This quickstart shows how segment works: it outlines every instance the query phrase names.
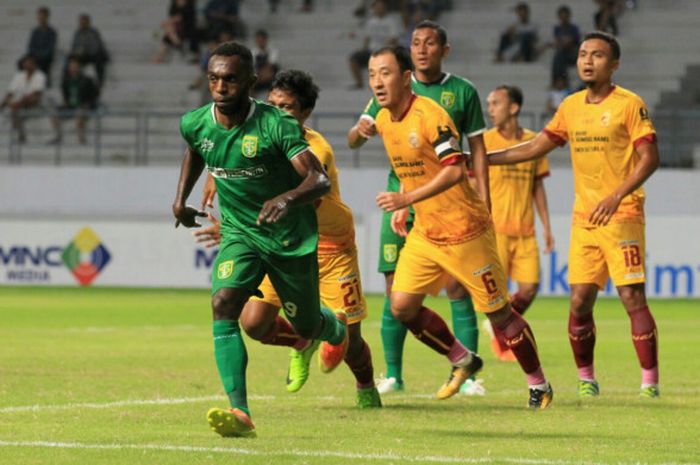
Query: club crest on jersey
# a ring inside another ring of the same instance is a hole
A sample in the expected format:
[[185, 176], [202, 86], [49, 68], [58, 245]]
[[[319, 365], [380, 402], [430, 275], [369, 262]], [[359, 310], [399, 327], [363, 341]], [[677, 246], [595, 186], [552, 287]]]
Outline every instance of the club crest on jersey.
[[232, 274], [233, 270], [233, 260], [229, 260], [222, 262], [218, 265], [217, 272], [217, 279], [225, 279], [229, 278]]
[[441, 105], [445, 108], [452, 108], [455, 102], [456, 98], [454, 93], [446, 91], [441, 92], [440, 101]]
[[243, 156], [248, 158], [252, 158], [256, 156], [258, 145], [258, 137], [254, 136], [246, 135], [243, 139], [241, 149]]
[[415, 129], [412, 129], [408, 136], [408, 141], [409, 145], [413, 148], [417, 148], [419, 144], [419, 140], [418, 135]]
[[383, 257], [386, 262], [393, 263], [397, 261], [398, 255], [398, 249], [396, 244], [385, 244], [383, 247]]
[[611, 112], [607, 111], [601, 115], [600, 122], [601, 126], [606, 127], [610, 126], [611, 116]]
[[214, 147], [214, 143], [209, 139], [208, 138], [204, 138], [198, 145], [198, 149], [200, 153], [207, 153], [211, 151]]

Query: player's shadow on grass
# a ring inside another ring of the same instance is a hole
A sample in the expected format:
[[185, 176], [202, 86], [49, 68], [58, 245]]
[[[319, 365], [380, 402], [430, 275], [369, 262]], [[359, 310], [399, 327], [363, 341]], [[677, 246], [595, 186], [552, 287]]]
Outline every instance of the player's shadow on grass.
[[421, 403], [388, 403], [384, 401], [383, 407], [392, 410], [419, 411], [423, 411], [427, 408], [431, 410], [450, 411], [457, 411], [461, 409], [471, 412], [487, 411], [492, 413], [497, 410], [518, 411], [522, 411], [525, 409], [521, 406], [511, 405], [505, 405], [493, 403], [460, 402], [459, 400], [445, 402], [434, 400], [436, 401], [428, 401]]

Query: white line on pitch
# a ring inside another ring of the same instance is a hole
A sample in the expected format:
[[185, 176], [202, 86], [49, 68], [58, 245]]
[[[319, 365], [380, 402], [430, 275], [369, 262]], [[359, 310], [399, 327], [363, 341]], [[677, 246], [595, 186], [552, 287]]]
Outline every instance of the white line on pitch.
[[[478, 457], [474, 458], [464, 457], [432, 456], [416, 456], [386, 453], [382, 454], [369, 454], [334, 451], [314, 451], [293, 449], [286, 451], [264, 451], [251, 449], [227, 447], [206, 447], [171, 445], [141, 444], [94, 444], [40, 441], [6, 441], [0, 440], [0, 447], [20, 447], [101, 450], [144, 450], [174, 452], [214, 453], [258, 456], [290, 456], [295, 457], [342, 458], [367, 460], [429, 463], [462, 463], [475, 464], [504, 463], [523, 465], [609, 465], [604, 462], [598, 462], [501, 457]], [[614, 465], [645, 465], [639, 462], [628, 464], [618, 463]], [[699, 465], [690, 463], [675, 463], [672, 465]]]

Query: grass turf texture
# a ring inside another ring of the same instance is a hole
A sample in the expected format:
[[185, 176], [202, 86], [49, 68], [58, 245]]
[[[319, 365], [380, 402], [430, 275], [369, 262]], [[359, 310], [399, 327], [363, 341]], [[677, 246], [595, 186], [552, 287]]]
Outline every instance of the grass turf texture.
[[[538, 413], [526, 410], [527, 388], [519, 366], [494, 361], [483, 333], [481, 343], [487, 397], [435, 400], [434, 395], [450, 371], [445, 360], [408, 336], [404, 364], [406, 392], [384, 398], [383, 410], [356, 410], [354, 381], [346, 366], [324, 376], [313, 362], [310, 380], [298, 394], [286, 393], [287, 350], [246, 340], [249, 352], [248, 389], [258, 439], [222, 439], [209, 430], [204, 416], [210, 406], [227, 407], [213, 360], [208, 290], [146, 290], [87, 288], [0, 288], [0, 464], [183, 464], [244, 463], [248, 464], [473, 463], [543, 464], [700, 463], [700, 377], [698, 365], [700, 359], [698, 301], [655, 301], [650, 304], [660, 330], [661, 399], [638, 399], [640, 376], [630, 337], [628, 320], [618, 300], [600, 300], [595, 310], [598, 330], [597, 375], [601, 385], [601, 397], [580, 402], [576, 393], [576, 373], [566, 334], [567, 300], [539, 298], [527, 314], [538, 341], [545, 370], [556, 390], [552, 408]], [[363, 324], [363, 333], [372, 348], [376, 375], [384, 369], [379, 332], [381, 297], [369, 298], [370, 316]], [[449, 319], [447, 300], [439, 297], [428, 303]]]

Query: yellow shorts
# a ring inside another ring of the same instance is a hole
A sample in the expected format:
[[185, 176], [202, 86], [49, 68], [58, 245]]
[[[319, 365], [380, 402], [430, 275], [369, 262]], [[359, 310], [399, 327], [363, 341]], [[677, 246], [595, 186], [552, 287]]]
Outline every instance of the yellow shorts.
[[616, 286], [645, 283], [645, 224], [631, 223], [618, 223], [600, 227], [586, 228], [572, 225], [569, 254], [568, 274], [569, 284], [597, 284], [600, 289], [604, 288], [610, 276]]
[[539, 284], [539, 252], [537, 242], [535, 236], [513, 236], [496, 233], [496, 238], [498, 254], [506, 274], [513, 280], [517, 282]]
[[400, 254], [394, 278], [392, 291], [416, 294], [427, 294], [436, 295], [444, 286], [449, 275], [467, 288], [477, 311], [488, 313], [502, 308], [509, 300], [506, 278], [498, 257], [493, 229], [489, 228], [486, 232], [471, 240], [456, 244], [438, 245], [431, 242], [414, 232], [409, 233], [405, 245]]
[[[367, 317], [366, 303], [362, 290], [357, 249], [353, 247], [336, 253], [318, 255], [319, 269], [319, 288], [321, 302], [333, 311], [344, 311], [348, 317], [348, 324], [358, 323]], [[281, 302], [268, 277], [266, 275], [259, 288], [263, 295], [262, 299], [254, 296], [250, 300], [262, 301], [281, 308]]]

